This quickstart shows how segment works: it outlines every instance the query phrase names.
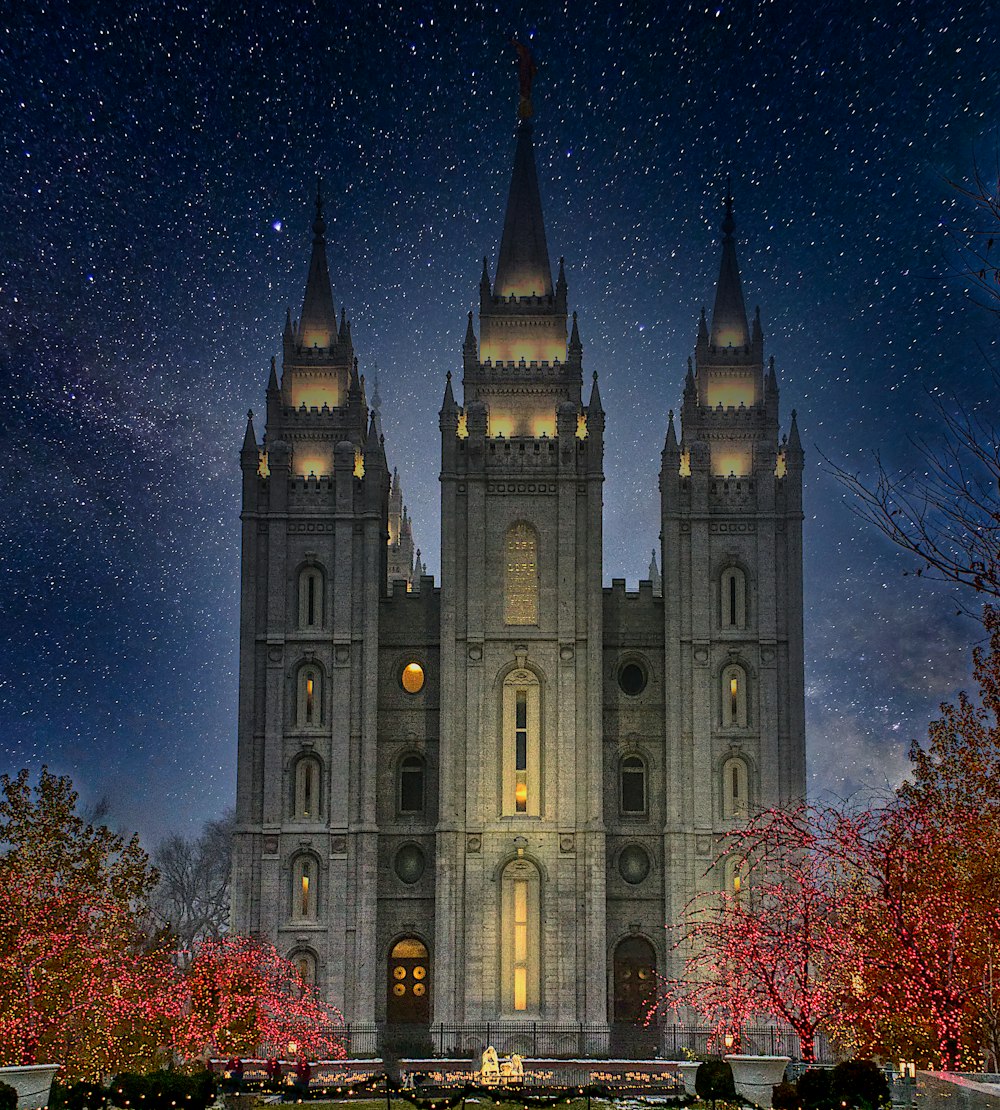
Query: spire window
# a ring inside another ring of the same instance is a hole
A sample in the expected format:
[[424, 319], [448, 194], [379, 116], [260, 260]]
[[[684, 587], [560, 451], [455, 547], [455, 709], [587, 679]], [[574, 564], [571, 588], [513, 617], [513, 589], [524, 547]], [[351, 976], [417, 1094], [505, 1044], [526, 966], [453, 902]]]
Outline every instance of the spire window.
[[292, 895], [291, 917], [294, 922], [309, 923], [317, 921], [318, 896], [318, 867], [314, 856], [304, 854], [296, 857], [292, 867]]
[[722, 797], [722, 811], [724, 819], [745, 819], [749, 813], [749, 793], [747, 765], [742, 758], [732, 756], [724, 762], [721, 773]]
[[724, 630], [741, 630], [747, 628], [747, 590], [745, 573], [740, 568], [731, 566], [723, 571], [720, 583], [720, 624]]
[[731, 664], [723, 669], [721, 676], [721, 723], [723, 727], [734, 727], [745, 728], [748, 724], [747, 676], [743, 668], [736, 664]]
[[540, 759], [540, 687], [537, 679], [529, 670], [515, 671], [504, 682], [502, 700], [503, 740], [503, 774], [502, 813], [511, 815], [539, 813]]
[[299, 627], [303, 629], [321, 628], [324, 623], [324, 578], [322, 570], [316, 566], [308, 566], [302, 570], [299, 576]]
[[304, 821], [315, 821], [321, 818], [321, 773], [319, 761], [313, 756], [307, 755], [298, 759], [295, 765], [294, 776], [294, 799], [293, 814], [296, 819]]
[[302, 728], [314, 728], [323, 724], [322, 674], [315, 664], [307, 664], [300, 669], [298, 677], [297, 725]]
[[623, 758], [620, 764], [620, 808], [623, 815], [633, 815], [645, 814], [647, 805], [646, 786], [646, 770], [644, 762], [640, 756], [631, 755]]

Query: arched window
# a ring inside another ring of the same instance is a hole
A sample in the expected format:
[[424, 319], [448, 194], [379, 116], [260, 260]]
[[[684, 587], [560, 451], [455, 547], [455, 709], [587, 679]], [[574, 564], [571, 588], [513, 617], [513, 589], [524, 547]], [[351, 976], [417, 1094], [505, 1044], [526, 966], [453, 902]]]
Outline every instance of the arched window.
[[318, 867], [314, 857], [303, 854], [294, 859], [292, 867], [291, 917], [294, 922], [313, 922], [317, 920], [318, 895]]
[[289, 955], [289, 959], [293, 964], [298, 972], [305, 987], [312, 987], [316, 985], [316, 959], [313, 953], [303, 950], [296, 950]]
[[724, 892], [732, 897], [737, 901], [743, 901], [748, 895], [748, 887], [746, 869], [741, 860], [731, 855], [725, 861], [723, 870], [724, 880]]
[[642, 814], [646, 812], [647, 803], [646, 796], [646, 773], [644, 761], [639, 756], [631, 755], [623, 757], [620, 763], [620, 809], [623, 814]]
[[303, 756], [295, 763], [294, 781], [293, 816], [301, 820], [318, 820], [321, 816], [321, 773], [319, 761], [313, 756]]
[[424, 812], [425, 802], [425, 765], [421, 755], [410, 754], [403, 757], [399, 764], [398, 773], [398, 807], [401, 814]]
[[747, 602], [746, 579], [744, 572], [738, 567], [728, 567], [722, 573], [720, 585], [720, 624], [723, 629], [743, 629], [747, 627]]
[[749, 796], [747, 766], [743, 759], [733, 756], [725, 761], [722, 768], [722, 786], [723, 816], [728, 819], [747, 818], [749, 811]]
[[539, 608], [538, 568], [537, 564], [538, 552], [537, 532], [530, 524], [520, 521], [509, 528], [506, 535], [505, 552], [504, 619], [506, 625], [537, 625]]
[[502, 699], [503, 742], [502, 747], [503, 772], [502, 813], [538, 815], [540, 811], [540, 689], [537, 677], [528, 670], [516, 670], [508, 675], [504, 681]]
[[313, 664], [306, 664], [298, 671], [297, 723], [299, 727], [315, 727], [323, 724], [322, 676], [319, 667]]
[[527, 1013], [538, 1013], [540, 1006], [540, 878], [537, 870], [528, 860], [518, 859], [507, 865], [503, 872], [501, 886], [501, 971], [502, 979], [501, 990], [502, 1008], [505, 1013], [521, 1016]]
[[747, 678], [744, 669], [736, 664], [730, 664], [723, 669], [721, 676], [721, 723], [723, 727], [746, 727], [748, 723], [747, 707], [748, 703]]
[[299, 614], [298, 622], [300, 629], [321, 628], [324, 623], [324, 578], [322, 570], [316, 566], [307, 566], [300, 572], [298, 587]]

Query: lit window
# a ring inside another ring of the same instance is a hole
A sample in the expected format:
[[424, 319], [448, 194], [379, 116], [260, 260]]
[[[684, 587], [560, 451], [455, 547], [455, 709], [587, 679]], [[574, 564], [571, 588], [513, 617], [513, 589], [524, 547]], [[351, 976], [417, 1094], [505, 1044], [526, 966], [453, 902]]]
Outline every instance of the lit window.
[[293, 954], [291, 958], [301, 979], [303, 987], [306, 988], [314, 986], [316, 982], [316, 963], [315, 958], [311, 953], [305, 952], [298, 952]]
[[511, 673], [504, 682], [502, 698], [503, 744], [503, 777], [502, 810], [503, 814], [539, 814], [539, 721], [539, 686], [537, 678], [530, 672], [524, 670]]
[[722, 703], [721, 722], [724, 727], [746, 727], [748, 722], [747, 704], [748, 706], [746, 674], [741, 666], [731, 664], [722, 671]]
[[502, 878], [502, 920], [501, 924], [502, 988], [502, 1005], [506, 1012], [520, 1014], [537, 1011], [539, 1006], [540, 932], [539, 876], [535, 867], [526, 860], [515, 860], [505, 868]]
[[424, 686], [425, 678], [424, 671], [421, 665], [416, 662], [410, 662], [403, 669], [401, 675], [401, 682], [405, 691], [410, 694], [415, 694], [420, 692]]
[[320, 670], [313, 665], [307, 665], [299, 670], [298, 690], [297, 721], [300, 727], [313, 727], [321, 724], [323, 720], [322, 695], [322, 682]]
[[631, 814], [640, 814], [646, 811], [646, 785], [645, 766], [642, 759], [636, 756], [628, 756], [621, 761], [620, 770], [620, 805], [622, 813]]
[[293, 919], [299, 921], [315, 921], [317, 914], [317, 862], [310, 856], [301, 856], [296, 859], [293, 869], [292, 912]]

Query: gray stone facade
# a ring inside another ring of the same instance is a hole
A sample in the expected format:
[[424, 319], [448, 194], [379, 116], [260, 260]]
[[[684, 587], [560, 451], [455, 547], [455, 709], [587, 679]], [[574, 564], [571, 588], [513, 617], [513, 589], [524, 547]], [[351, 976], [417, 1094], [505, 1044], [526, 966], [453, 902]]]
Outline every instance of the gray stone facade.
[[243, 545], [237, 829], [234, 845], [233, 926], [274, 941], [352, 1022], [457, 1024], [496, 1020], [599, 1030], [632, 1023], [672, 958], [665, 929], [697, 891], [733, 882], [724, 862], [713, 869], [718, 834], [756, 807], [788, 804], [805, 794], [801, 540], [803, 455], [793, 415], [788, 437], [780, 440], [774, 360], [766, 364], [759, 314], [747, 325], [727, 197], [719, 283], [711, 321], [703, 314], [685, 386], [679, 439], [670, 413], [660, 472], [661, 548], [637, 593], [603, 585], [602, 497], [605, 418], [595, 375], [584, 398], [583, 348], [562, 262], [553, 285], [529, 124], [521, 121], [496, 276], [483, 263], [478, 336], [470, 313], [462, 354], [463, 396], [458, 404], [449, 373], [441, 409], [441, 584], [422, 574], [400, 492], [387, 464], [378, 414], [369, 411], [347, 320], [333, 310], [320, 199], [302, 317], [286, 320], [281, 378], [272, 364], [262, 446], [249, 419], [243, 449]]

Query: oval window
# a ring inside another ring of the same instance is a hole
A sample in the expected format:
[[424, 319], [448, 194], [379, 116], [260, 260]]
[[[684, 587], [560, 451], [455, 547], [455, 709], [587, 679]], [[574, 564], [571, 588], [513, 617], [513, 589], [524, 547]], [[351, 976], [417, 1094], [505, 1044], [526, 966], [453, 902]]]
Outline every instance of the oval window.
[[645, 670], [638, 662], [630, 661], [620, 668], [618, 678], [619, 686], [624, 693], [629, 696], [636, 696], [642, 693], [647, 684], [647, 675]]
[[402, 847], [396, 854], [394, 868], [399, 879], [403, 882], [409, 884], [415, 884], [422, 876], [425, 869], [425, 858], [421, 849], [416, 844], [409, 844]]
[[619, 872], [624, 880], [633, 885], [641, 883], [647, 876], [650, 870], [650, 860], [645, 850], [637, 844], [625, 846], [620, 855], [618, 861]]
[[414, 694], [420, 692], [424, 685], [425, 678], [422, 666], [416, 662], [410, 662], [403, 669], [401, 676], [401, 682], [404, 689], [407, 693]]

